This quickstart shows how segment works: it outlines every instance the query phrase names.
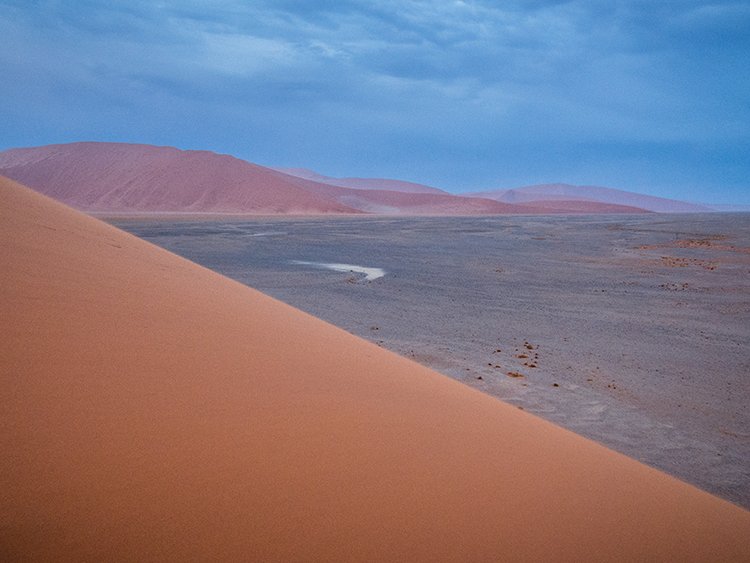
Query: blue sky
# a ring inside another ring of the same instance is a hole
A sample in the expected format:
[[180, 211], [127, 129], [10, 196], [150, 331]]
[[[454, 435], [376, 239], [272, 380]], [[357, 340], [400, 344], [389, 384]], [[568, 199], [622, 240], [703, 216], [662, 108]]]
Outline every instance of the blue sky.
[[750, 2], [636, 1], [436, 1], [282, 0], [276, 1], [0, 0], [0, 148], [88, 140], [138, 142], [223, 152], [266, 165], [309, 167], [333, 176], [386, 176], [426, 183], [456, 192], [557, 181], [608, 186], [694, 201], [750, 204]]

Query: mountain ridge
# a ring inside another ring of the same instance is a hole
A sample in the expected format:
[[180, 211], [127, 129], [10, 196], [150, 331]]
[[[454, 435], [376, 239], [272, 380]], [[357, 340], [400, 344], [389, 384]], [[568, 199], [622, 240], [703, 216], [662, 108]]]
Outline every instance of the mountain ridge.
[[607, 188], [592, 187], [595, 197], [580, 193], [578, 187], [559, 184], [464, 194], [453, 194], [431, 186], [398, 180], [378, 178], [332, 178], [308, 169], [280, 169], [263, 166], [229, 155], [202, 150], [182, 150], [174, 147], [129, 143], [78, 142], [37, 147], [9, 149], [0, 153], [0, 173], [71, 206], [88, 212], [111, 213], [143, 213], [294, 214], [474, 215], [523, 214], [630, 213], [708, 210], [691, 204]]
[[484, 197], [508, 203], [528, 203], [532, 204], [538, 201], [551, 201], [555, 200], [576, 201], [594, 201], [602, 203], [631, 206], [662, 213], [705, 212], [714, 211], [710, 207], [677, 200], [600, 186], [578, 185], [562, 183], [528, 185], [516, 188], [469, 192], [469, 197]]

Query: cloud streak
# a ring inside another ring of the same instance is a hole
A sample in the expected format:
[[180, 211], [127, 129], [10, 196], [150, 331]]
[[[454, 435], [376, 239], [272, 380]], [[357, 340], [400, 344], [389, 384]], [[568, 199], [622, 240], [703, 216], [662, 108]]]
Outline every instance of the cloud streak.
[[681, 198], [749, 202], [750, 152], [750, 79], [745, 68], [750, 49], [750, 11], [744, 2], [539, 2], [423, 1], [294, 1], [78, 2], [0, 0], [0, 69], [5, 77], [0, 88], [5, 103], [0, 116], [7, 125], [0, 141], [5, 147], [93, 139], [159, 143], [229, 152], [256, 162], [314, 167], [333, 175], [390, 175], [458, 190], [557, 180], [604, 184]]

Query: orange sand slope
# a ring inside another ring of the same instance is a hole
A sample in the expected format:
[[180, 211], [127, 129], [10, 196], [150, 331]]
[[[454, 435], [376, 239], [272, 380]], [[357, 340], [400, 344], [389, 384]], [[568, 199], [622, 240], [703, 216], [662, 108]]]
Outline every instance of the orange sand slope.
[[381, 349], [314, 318], [8, 181], [0, 178], [1, 327], [0, 558], [104, 560], [411, 560], [586, 559], [737, 560], [750, 558], [750, 513]]

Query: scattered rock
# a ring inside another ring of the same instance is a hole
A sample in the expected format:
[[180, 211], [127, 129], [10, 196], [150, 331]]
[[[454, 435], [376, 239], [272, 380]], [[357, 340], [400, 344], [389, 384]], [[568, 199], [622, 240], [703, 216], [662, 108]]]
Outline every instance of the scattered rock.
[[525, 376], [524, 375], [518, 372], [512, 371], [508, 372], [507, 371], [507, 375], [512, 378], [522, 378]]
[[689, 287], [688, 283], [677, 284], [679, 283], [663, 283], [658, 287], [671, 291], [686, 291]]

